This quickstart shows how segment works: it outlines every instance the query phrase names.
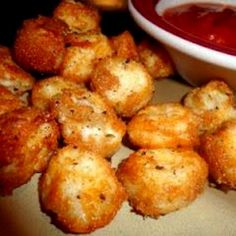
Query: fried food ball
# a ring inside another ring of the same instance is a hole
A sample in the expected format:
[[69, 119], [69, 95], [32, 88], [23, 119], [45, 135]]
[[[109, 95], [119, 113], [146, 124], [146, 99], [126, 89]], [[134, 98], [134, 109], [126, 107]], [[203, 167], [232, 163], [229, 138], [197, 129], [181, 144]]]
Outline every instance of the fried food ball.
[[57, 147], [57, 141], [59, 134], [57, 125], [53, 117], [48, 113], [43, 112], [35, 108], [26, 107], [28, 108], [22, 108], [3, 114], [0, 118], [0, 195], [10, 195], [14, 189], [22, 185], [28, 181], [34, 173], [43, 171], [47, 165], [49, 158]]
[[196, 114], [200, 116], [202, 120], [200, 127], [200, 131], [201, 133], [214, 131], [216, 128], [220, 126], [222, 122], [232, 119], [236, 118], [236, 113], [234, 97], [233, 91], [231, 89], [225, 82], [216, 80], [212, 80], [206, 84], [201, 87], [198, 87], [192, 90], [187, 94], [183, 100], [183, 104], [191, 109]]
[[162, 103], [164, 104], [150, 105], [139, 111], [130, 121], [127, 126], [127, 131], [130, 142], [136, 146], [144, 148], [159, 148], [192, 147], [196, 147], [199, 143], [199, 129], [200, 119], [189, 109], [185, 107], [178, 103]]
[[127, 0], [87, 0], [88, 2], [94, 6], [95, 6], [99, 9], [100, 9], [104, 11], [111, 11], [126, 10], [127, 8]]
[[59, 20], [43, 16], [39, 16], [39, 17], [31, 19], [25, 20], [23, 24], [19, 30], [18, 30], [14, 44], [14, 51], [15, 59], [19, 65], [28, 70], [32, 71], [36, 71], [42, 73], [57, 73], [64, 56], [65, 48], [64, 36], [67, 31], [67, 27], [65, 23]]
[[138, 53], [136, 44], [133, 37], [129, 31], [124, 31], [124, 32], [116, 36], [111, 37], [110, 40], [112, 47], [116, 56], [121, 57], [128, 59], [140, 60], [139, 59], [139, 55]]
[[107, 99], [111, 106], [114, 108], [118, 115], [125, 117], [129, 117], [133, 116], [136, 112], [148, 104], [152, 97], [154, 90], [154, 85], [153, 80], [145, 68], [142, 64], [134, 60], [128, 60], [123, 58], [117, 57], [113, 57], [109, 58], [105, 58], [97, 63], [93, 72], [91, 76], [91, 86], [92, 90], [97, 92]]
[[0, 85], [0, 115], [1, 115], [8, 112], [15, 110], [24, 106], [24, 104], [17, 96], [12, 93], [6, 88]]
[[40, 179], [39, 184], [39, 194], [43, 208], [48, 212], [54, 212], [56, 219], [68, 232], [77, 233], [89, 233], [110, 223], [126, 198], [126, 194], [122, 186], [118, 181], [113, 170], [108, 162], [100, 156], [92, 152], [72, 146], [68, 146], [59, 150], [57, 154], [51, 158], [51, 160], [47, 169]]
[[52, 76], [54, 77], [50, 77], [37, 81], [33, 87], [32, 91], [32, 95], [31, 100], [32, 98], [32, 104], [36, 107], [44, 110], [48, 110], [50, 106], [50, 104], [55, 97], [59, 96], [66, 90], [75, 90], [79, 89], [84, 88], [84, 84], [78, 84], [72, 81], [66, 79], [60, 76]]
[[9, 48], [2, 46], [0, 46], [0, 85], [4, 86], [5, 87], [14, 94], [18, 96], [22, 96], [23, 95], [32, 89], [34, 82], [34, 78], [28, 73], [21, 68], [14, 62], [10, 52]]
[[137, 47], [140, 59], [147, 69], [150, 74], [156, 79], [164, 78], [172, 76], [174, 73], [174, 67], [172, 62], [168, 53], [161, 45], [157, 43], [154, 39], [146, 38], [139, 43]]
[[62, 0], [56, 8], [53, 13], [53, 16], [65, 22], [69, 27], [70, 31], [75, 32], [100, 31], [100, 16], [98, 10], [90, 6], [84, 4], [78, 1], [70, 0]]
[[200, 145], [202, 155], [205, 159], [208, 164], [209, 168], [209, 173], [213, 181], [217, 184], [232, 189], [236, 189], [236, 135], [235, 137], [236, 129], [236, 120], [231, 120], [225, 122], [212, 133], [204, 134], [201, 140], [201, 147]]
[[195, 200], [199, 194], [203, 192], [207, 180], [208, 170], [205, 161], [195, 152], [191, 150], [171, 149], [162, 148], [164, 149], [142, 149], [133, 153], [119, 165], [117, 172], [118, 179], [119, 179], [125, 188], [128, 194], [128, 199], [130, 204], [136, 212], [144, 216], [149, 216], [155, 218], [177, 210], [181, 208], [185, 207]]
[[66, 45], [70, 45], [66, 49], [65, 56], [62, 64], [60, 70], [60, 74], [65, 77], [74, 81], [82, 83], [87, 82], [90, 78], [92, 72], [96, 61], [101, 59], [112, 55], [112, 50], [109, 41], [107, 37], [101, 33], [93, 33], [88, 33], [75, 34], [77, 33], [69, 34], [66, 38]]
[[71, 144], [84, 147], [97, 153], [104, 157], [110, 158], [120, 147], [122, 139], [126, 130], [126, 126], [116, 115], [112, 108], [97, 94], [84, 89], [76, 91], [66, 91], [54, 101], [52, 109], [57, 115], [58, 122], [60, 123], [62, 135], [66, 144]]

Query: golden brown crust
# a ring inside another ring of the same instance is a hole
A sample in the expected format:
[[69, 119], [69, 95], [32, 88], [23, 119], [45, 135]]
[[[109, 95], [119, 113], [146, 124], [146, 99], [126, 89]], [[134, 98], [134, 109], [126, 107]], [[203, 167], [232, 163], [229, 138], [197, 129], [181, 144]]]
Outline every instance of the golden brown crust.
[[201, 147], [200, 145], [202, 155], [205, 159], [208, 164], [209, 168], [209, 172], [212, 179], [216, 184], [224, 186], [229, 188], [236, 189], [236, 159], [235, 155], [236, 151], [236, 140], [235, 136], [236, 128], [236, 120], [232, 120], [224, 123], [219, 127], [213, 133], [209, 134], [205, 134], [201, 139]]
[[53, 13], [54, 17], [63, 21], [68, 25], [69, 29], [73, 32], [77, 32], [96, 31], [100, 31], [100, 16], [98, 10], [90, 6], [84, 4], [78, 1], [68, 0], [64, 0], [60, 2], [60, 3], [56, 8]]
[[90, 0], [86, 1], [88, 2], [94, 6], [95, 6], [99, 9], [107, 11], [111, 11], [126, 10], [127, 6], [127, 0]]
[[154, 87], [153, 80], [142, 64], [134, 60], [128, 60], [123, 58], [117, 57], [112, 57], [110, 58], [106, 58], [97, 63], [91, 77], [91, 85], [92, 89], [102, 95], [101, 96], [105, 97], [110, 104], [120, 116], [126, 117], [130, 117], [134, 115], [137, 111], [144, 107], [151, 99], [154, 91]]
[[65, 77], [79, 83], [87, 82], [90, 78], [92, 72], [94, 68], [95, 63], [99, 60], [106, 57], [111, 56], [112, 50], [109, 41], [107, 37], [101, 33], [87, 32], [89, 33], [81, 33], [79, 34], [75, 33], [67, 35], [66, 40], [66, 44], [67, 46], [64, 59], [60, 69], [60, 74]]
[[34, 85], [32, 91], [31, 97], [32, 103], [35, 107], [45, 110], [49, 109], [50, 105], [50, 104], [54, 98], [59, 96], [66, 90], [75, 90], [79, 89], [84, 88], [84, 84], [78, 84], [72, 81], [66, 79], [60, 76], [52, 76], [54, 77], [50, 77], [37, 81]]
[[231, 89], [226, 83], [222, 81], [213, 80], [200, 87], [194, 89], [189, 92], [185, 97], [183, 101], [184, 105], [189, 108], [202, 119], [200, 130], [201, 133], [214, 131], [218, 127], [225, 121], [236, 118], [236, 112], [234, 100], [234, 95]]
[[167, 148], [186, 147], [196, 147], [199, 143], [199, 127], [200, 121], [198, 117], [189, 109], [185, 107], [178, 103], [162, 103], [164, 104], [150, 105], [139, 111], [131, 120], [128, 124], [127, 129], [128, 136], [131, 142], [135, 145], [139, 147], [146, 148], [159, 148], [163, 147]]
[[64, 36], [67, 30], [67, 26], [60, 20], [47, 17], [43, 16], [39, 16], [38, 18], [29, 19], [24, 21], [22, 27], [18, 30], [14, 44], [14, 53], [16, 61], [24, 68], [26, 69], [44, 73], [55, 73], [57, 72], [62, 61], [64, 55], [65, 47]]
[[127, 58], [125, 59], [130, 59], [139, 60], [139, 57], [137, 49], [136, 44], [133, 37], [129, 31], [125, 31], [120, 34], [116, 36], [111, 37], [110, 39], [111, 45], [114, 51], [114, 55], [120, 57]]
[[161, 215], [166, 214], [184, 207], [191, 203], [204, 189], [205, 184], [207, 180], [207, 176], [208, 172], [206, 162], [195, 152], [190, 150], [178, 149], [142, 149], [132, 154], [120, 164], [117, 173], [118, 178], [124, 186], [128, 194], [128, 200], [135, 211], [145, 216], [150, 216], [155, 218]]
[[8, 112], [15, 110], [24, 106], [23, 102], [15, 95], [9, 91], [9, 90], [4, 87], [0, 85], [0, 115], [1, 115]]
[[137, 47], [138, 52], [140, 59], [140, 60], [145, 66], [150, 74], [156, 79], [164, 78], [172, 76], [175, 72], [173, 62], [172, 62], [168, 53], [163, 47], [154, 40], [150, 38], [146, 38], [139, 43]]
[[126, 130], [125, 124], [118, 118], [113, 110], [100, 95], [97, 94], [84, 89], [76, 91], [66, 91], [54, 101], [52, 109], [57, 115], [57, 119], [61, 126], [61, 132], [65, 143], [81, 146], [93, 151], [104, 157], [111, 157], [121, 146], [121, 142]]
[[34, 82], [34, 78], [28, 73], [18, 66], [13, 60], [9, 48], [2, 46], [0, 46], [0, 85], [4, 86], [5, 87], [14, 94], [15, 94], [19, 96], [23, 95], [24, 93], [32, 89]]
[[115, 216], [121, 205], [126, 198], [125, 192], [122, 186], [118, 181], [113, 170], [108, 162], [100, 156], [84, 149], [78, 148], [74, 146], [68, 146], [58, 151], [57, 155], [53, 156], [46, 171], [41, 178], [39, 184], [39, 192], [42, 205], [45, 210], [53, 212], [56, 216], [57, 220], [70, 232], [77, 233], [89, 233], [108, 224]]
[[6, 195], [12, 193], [13, 189], [27, 182], [34, 173], [43, 171], [47, 165], [48, 160], [57, 147], [58, 131], [57, 125], [52, 116], [48, 113], [42, 113], [39, 109], [29, 108], [23, 108], [4, 114], [0, 118], [0, 194]]

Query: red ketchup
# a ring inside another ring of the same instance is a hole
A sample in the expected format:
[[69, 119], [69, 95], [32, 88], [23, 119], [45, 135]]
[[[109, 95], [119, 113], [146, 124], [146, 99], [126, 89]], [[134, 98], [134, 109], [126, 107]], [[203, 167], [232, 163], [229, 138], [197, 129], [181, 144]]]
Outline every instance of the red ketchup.
[[190, 37], [194, 37], [216, 46], [230, 49], [236, 51], [236, 7], [220, 4], [200, 4], [188, 4], [182, 5], [172, 8], [166, 10], [162, 16], [163, 19], [169, 24], [170, 24], [179, 30], [183, 31], [183, 33], [189, 35]]

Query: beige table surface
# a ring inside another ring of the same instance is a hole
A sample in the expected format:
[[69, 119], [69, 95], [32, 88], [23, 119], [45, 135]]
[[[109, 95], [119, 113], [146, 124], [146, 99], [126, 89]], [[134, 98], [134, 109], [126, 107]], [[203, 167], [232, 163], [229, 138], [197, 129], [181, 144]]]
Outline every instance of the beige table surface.
[[[203, 194], [189, 206], [176, 212], [163, 216], [158, 219], [144, 218], [132, 212], [127, 203], [124, 203], [121, 209], [111, 223], [105, 227], [96, 231], [89, 235], [96, 236], [151, 236], [156, 235], [160, 236], [164, 235], [171, 236], [232, 236], [236, 235], [236, 191], [230, 191], [226, 193], [213, 188], [207, 187]], [[65, 234], [50, 223], [50, 217], [41, 212], [38, 199], [37, 184], [39, 175], [35, 175], [30, 182], [15, 190], [12, 196], [8, 197], [0, 197], [0, 236], [62, 236], [71, 234]], [[157, 103], [167, 101], [179, 101], [182, 96], [191, 88], [183, 83], [169, 79], [156, 82], [156, 92], [152, 103]], [[112, 159], [112, 165], [116, 166], [122, 159], [127, 157], [133, 151], [123, 146], [116, 155]]]

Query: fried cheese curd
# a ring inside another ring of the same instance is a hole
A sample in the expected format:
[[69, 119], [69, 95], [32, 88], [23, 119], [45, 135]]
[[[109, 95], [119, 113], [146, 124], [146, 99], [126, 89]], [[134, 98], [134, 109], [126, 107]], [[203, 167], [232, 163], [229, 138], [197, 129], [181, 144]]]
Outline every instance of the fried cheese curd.
[[74, 33], [68, 34], [66, 38], [66, 44], [67, 46], [64, 57], [63, 62], [60, 68], [60, 74], [65, 77], [76, 82], [84, 83], [88, 81], [94, 68], [96, 61], [101, 59], [112, 55], [112, 49], [109, 42], [108, 38], [103, 34], [99, 32], [93, 33], [95, 32], [88, 32], [86, 33], [79, 33], [81, 34]]
[[177, 149], [164, 149], [141, 149], [138, 151], [133, 153], [126, 159], [122, 161], [118, 168], [117, 173], [118, 178], [125, 188], [128, 194], [128, 200], [133, 209], [138, 213], [144, 216], [148, 216], [156, 218], [187, 206], [197, 198], [199, 194], [203, 192], [207, 180], [208, 172], [207, 165], [204, 160], [195, 152], [191, 150]]
[[45, 113], [35, 108], [26, 107], [28, 108], [22, 108], [3, 114], [0, 118], [0, 195], [10, 195], [14, 189], [28, 182], [34, 173], [43, 171], [47, 165], [50, 157], [57, 147], [57, 141], [59, 134], [57, 124], [54, 119], [49, 113]]
[[200, 133], [211, 132], [221, 125], [222, 122], [232, 119], [236, 118], [236, 113], [234, 96], [233, 92], [229, 86], [225, 82], [216, 80], [213, 80], [200, 87], [196, 88], [192, 90], [185, 96], [183, 100], [183, 104], [188, 107], [196, 114], [201, 118]]
[[85, 88], [83, 84], [78, 84], [72, 81], [68, 80], [63, 77], [59, 76], [54, 76], [39, 80], [34, 84], [32, 91], [31, 98], [33, 106], [44, 110], [48, 110], [54, 98], [59, 96], [66, 90], [76, 90], [81, 88]]
[[65, 50], [65, 45], [64, 38], [66, 33], [68, 29], [66, 24], [58, 19], [43, 16], [39, 16], [39, 17], [31, 19], [25, 20], [22, 25], [19, 29], [16, 36], [14, 44], [14, 54], [16, 62], [25, 69], [42, 73], [57, 73], [64, 56]]
[[65, 143], [82, 146], [97, 153], [106, 158], [110, 157], [120, 148], [122, 140], [126, 130], [126, 127], [122, 120], [119, 119], [116, 114], [110, 106], [108, 106], [104, 99], [99, 95], [84, 89], [74, 91], [66, 91], [53, 102], [52, 109], [56, 115], [59, 123], [61, 126], [61, 132]]
[[169, 77], [173, 75], [175, 73], [173, 64], [167, 51], [159, 44], [154, 40], [149, 38], [145, 38], [138, 44], [137, 48], [140, 59], [140, 61], [144, 64], [148, 71], [153, 77], [153, 78], [158, 79]]
[[148, 104], [151, 99], [153, 95], [154, 89], [154, 83], [152, 78], [149, 74], [144, 66], [140, 63], [136, 61], [114, 56], [115, 57], [106, 58], [101, 60], [97, 63], [91, 76], [91, 89], [99, 94], [104, 97], [115, 110], [119, 116], [125, 117], [129, 117], [133, 116], [136, 112]]
[[56, 18], [61, 20], [67, 24], [71, 32], [79, 32], [96, 31], [100, 31], [100, 15], [97, 9], [94, 8], [79, 1], [69, 0], [62, 0], [59, 4], [55, 9], [53, 13], [54, 18]]
[[99, 9], [109, 11], [115, 11], [126, 10], [127, 8], [127, 0], [90, 0], [86, 1], [88, 2], [94, 6], [95, 6]]
[[0, 85], [4, 86], [5, 87], [14, 94], [20, 97], [32, 89], [35, 80], [34, 79], [31, 75], [16, 64], [13, 59], [11, 55], [10, 49], [4, 46], [0, 46]]
[[114, 52], [114, 55], [125, 58], [130, 59], [139, 60], [139, 55], [138, 53], [136, 44], [133, 37], [129, 31], [125, 31], [120, 34], [116, 36], [111, 37], [110, 40], [111, 45]]
[[201, 148], [200, 152], [205, 159], [208, 165], [209, 169], [209, 173], [212, 180], [214, 182], [218, 185], [224, 187], [231, 189], [236, 189], [236, 140], [235, 136], [236, 132], [236, 120], [231, 120], [225, 122], [212, 133], [203, 135], [201, 139], [201, 144], [200, 148]]
[[1, 115], [8, 112], [15, 110], [24, 106], [24, 103], [20, 100], [21, 99], [12, 93], [6, 88], [0, 85], [0, 115]]
[[59, 150], [56, 155], [53, 156], [46, 171], [39, 180], [39, 194], [43, 209], [47, 212], [51, 212], [55, 215], [56, 219], [67, 232], [78, 233], [89, 233], [110, 223], [117, 213], [126, 197], [127, 197], [123, 187], [118, 181], [113, 170], [110, 165], [111, 164], [99, 155], [84, 149], [78, 148], [74, 146], [68, 146]]
[[127, 125], [127, 129], [128, 137], [131, 143], [137, 147], [146, 148], [159, 148], [194, 147], [199, 144], [199, 128], [200, 120], [190, 109], [183, 106], [181, 104], [172, 102], [173, 103], [167, 103], [152, 105], [147, 106], [134, 115]]

